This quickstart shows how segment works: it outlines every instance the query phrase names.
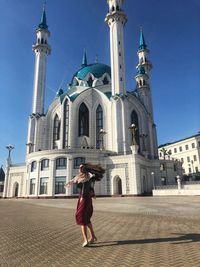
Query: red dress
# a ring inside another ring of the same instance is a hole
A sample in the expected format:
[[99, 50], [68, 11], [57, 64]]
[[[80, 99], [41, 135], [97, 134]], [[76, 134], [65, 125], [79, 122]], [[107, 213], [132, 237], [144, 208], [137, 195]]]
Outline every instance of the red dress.
[[[77, 205], [77, 208], [75, 216], [76, 218], [76, 223], [79, 225], [87, 225], [91, 223], [90, 219], [91, 219], [93, 212], [92, 198], [90, 192], [90, 182], [88, 181], [84, 183], [83, 182], [81, 188]], [[81, 199], [82, 197], [82, 201]]]

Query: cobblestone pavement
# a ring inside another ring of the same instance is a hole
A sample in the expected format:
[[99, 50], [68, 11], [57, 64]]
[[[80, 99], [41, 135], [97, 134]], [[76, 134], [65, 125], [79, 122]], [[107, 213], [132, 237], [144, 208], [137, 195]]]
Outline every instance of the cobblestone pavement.
[[79, 227], [75, 225], [74, 216], [74, 211], [77, 199], [23, 200], [19, 199], [11, 200], [0, 199], [0, 267], [12, 266], [55, 267], [59, 266], [68, 267], [92, 267], [97, 266], [108, 267], [112, 266], [151, 267], [200, 267], [200, 213], [198, 213], [200, 197], [158, 198], [147, 197], [145, 198], [114, 198], [104, 199], [98, 198], [94, 203], [95, 210], [93, 217], [93, 222], [98, 241], [89, 247], [81, 248], [82, 238]]

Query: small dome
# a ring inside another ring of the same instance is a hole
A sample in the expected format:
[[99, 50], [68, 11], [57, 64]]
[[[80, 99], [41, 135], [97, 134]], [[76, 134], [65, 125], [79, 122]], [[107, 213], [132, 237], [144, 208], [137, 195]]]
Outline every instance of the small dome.
[[93, 63], [95, 64], [90, 64], [81, 68], [79, 71], [78, 70], [74, 76], [73, 75], [72, 82], [75, 77], [76, 77], [81, 80], [84, 80], [88, 73], [91, 73], [95, 78], [99, 78], [103, 76], [106, 72], [111, 78], [111, 70], [110, 66], [104, 64], [98, 63]]

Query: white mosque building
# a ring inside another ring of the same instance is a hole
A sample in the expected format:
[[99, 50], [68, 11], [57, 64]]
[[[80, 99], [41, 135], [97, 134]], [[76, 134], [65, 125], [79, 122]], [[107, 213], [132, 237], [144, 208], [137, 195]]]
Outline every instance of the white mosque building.
[[138, 57], [137, 73], [135, 77], [136, 91], [128, 91], [125, 84], [124, 27], [127, 21], [127, 17], [122, 8], [124, 0], [107, 0], [109, 7], [109, 12], [106, 16], [105, 21], [110, 29], [110, 57], [111, 67], [102, 63], [88, 64], [86, 53], [84, 55], [82, 64], [73, 77], [71, 83], [65, 92], [61, 88], [46, 112], [44, 108], [47, 59], [51, 52], [49, 41], [50, 32], [47, 23], [45, 9], [43, 11], [41, 22], [36, 31], [36, 41], [32, 48], [35, 54], [35, 72], [33, 92], [32, 110], [28, 124], [28, 134], [26, 160], [23, 165], [12, 164], [10, 155], [7, 160], [4, 190], [4, 197], [25, 197], [29, 198], [48, 197], [71, 197], [77, 195], [76, 187], [65, 190], [63, 185], [76, 174], [81, 163], [88, 162], [102, 165], [107, 170], [101, 182], [96, 183], [96, 195], [102, 196], [125, 195], [134, 196], [151, 192], [155, 184], [170, 183], [174, 180], [176, 176], [181, 174], [181, 165], [178, 161], [168, 160], [159, 160], [158, 155], [156, 126], [154, 121], [150, 77], [152, 65], [149, 59], [149, 51], [145, 42], [142, 30], [140, 36], [139, 48], [137, 53]]

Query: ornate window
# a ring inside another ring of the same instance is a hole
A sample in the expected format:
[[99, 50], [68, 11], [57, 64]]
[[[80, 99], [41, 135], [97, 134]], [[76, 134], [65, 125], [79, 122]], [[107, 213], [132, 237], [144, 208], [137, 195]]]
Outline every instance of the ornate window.
[[65, 148], [69, 146], [68, 142], [69, 130], [69, 107], [68, 100], [66, 100], [64, 104], [64, 131], [63, 135], [64, 133], [63, 140], [63, 147]]
[[106, 84], [104, 85], [109, 84], [109, 81], [107, 77], [105, 76], [103, 80], [103, 84]]
[[87, 82], [89, 87], [92, 87], [93, 81], [92, 77], [90, 76]]
[[83, 103], [82, 103], [79, 109], [79, 136], [89, 136], [89, 112], [87, 106]]
[[38, 162], [34, 161], [31, 163], [31, 172], [35, 171], [37, 167], [37, 163]]
[[136, 127], [135, 135], [135, 139], [137, 143], [139, 146], [140, 148], [140, 142], [139, 131], [139, 127], [138, 116], [135, 110], [133, 110], [131, 114], [131, 124], [134, 124]]
[[103, 135], [100, 134], [100, 130], [103, 129], [103, 111], [101, 105], [98, 105], [96, 112], [96, 148], [99, 149], [103, 147]]
[[56, 160], [56, 169], [66, 169], [66, 158], [59, 158], [57, 159]]
[[78, 158], [74, 158], [74, 169], [78, 169], [81, 164], [85, 163], [85, 158], [81, 157], [76, 157]]
[[58, 117], [58, 115], [56, 115], [54, 119], [53, 134], [53, 148], [58, 148], [56, 142], [56, 141], [60, 139], [60, 121]]
[[47, 194], [48, 192], [48, 177], [44, 177], [40, 178], [40, 194]]
[[35, 193], [35, 188], [36, 180], [37, 179], [34, 178], [30, 179], [30, 195], [34, 195]]
[[43, 159], [41, 162], [41, 171], [44, 170], [48, 170], [49, 168], [49, 159]]
[[55, 177], [55, 194], [63, 194], [65, 193], [65, 189], [64, 186], [66, 182], [66, 178], [65, 176], [61, 176], [59, 177]]

